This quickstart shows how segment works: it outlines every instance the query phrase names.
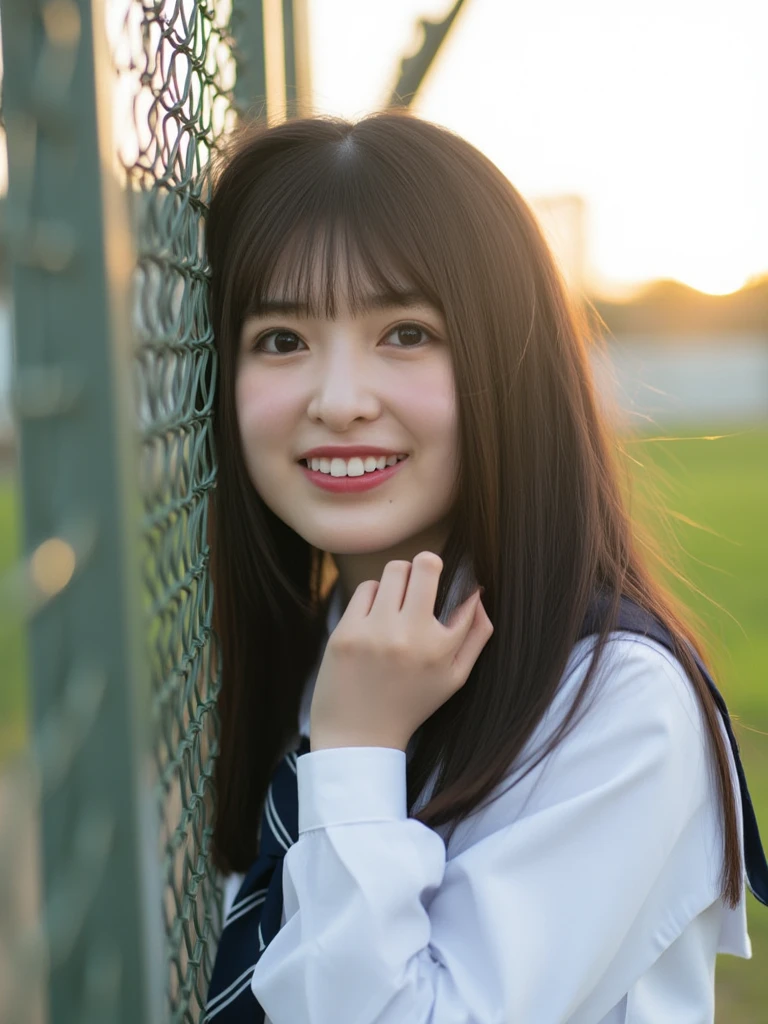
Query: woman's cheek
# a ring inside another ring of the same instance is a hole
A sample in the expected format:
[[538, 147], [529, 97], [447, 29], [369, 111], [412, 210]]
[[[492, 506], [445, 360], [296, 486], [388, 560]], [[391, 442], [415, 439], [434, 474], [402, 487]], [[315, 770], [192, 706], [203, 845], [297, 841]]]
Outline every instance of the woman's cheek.
[[399, 398], [403, 404], [404, 414], [406, 409], [409, 422], [415, 434], [425, 442], [436, 443], [449, 448], [455, 443], [457, 430], [457, 411], [455, 398], [453, 377], [450, 365], [446, 366], [433, 364], [429, 372], [415, 375], [402, 386]]
[[246, 441], [252, 438], [262, 441], [277, 440], [279, 434], [286, 429], [295, 399], [283, 389], [270, 385], [268, 381], [245, 375], [238, 383], [236, 391], [236, 402], [241, 433]]

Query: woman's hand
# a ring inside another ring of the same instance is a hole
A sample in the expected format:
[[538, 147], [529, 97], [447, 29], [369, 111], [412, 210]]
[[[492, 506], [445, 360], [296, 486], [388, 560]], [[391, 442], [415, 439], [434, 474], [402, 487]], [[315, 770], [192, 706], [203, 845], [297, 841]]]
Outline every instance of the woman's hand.
[[475, 662], [494, 630], [481, 602], [479, 589], [454, 611], [447, 625], [440, 624], [433, 613], [443, 561], [435, 552], [422, 551], [412, 561], [392, 560], [385, 567], [380, 581], [365, 581], [356, 588], [340, 621], [329, 637], [316, 681], [310, 716], [311, 750], [344, 746], [387, 746], [404, 750], [415, 731], [465, 683]]

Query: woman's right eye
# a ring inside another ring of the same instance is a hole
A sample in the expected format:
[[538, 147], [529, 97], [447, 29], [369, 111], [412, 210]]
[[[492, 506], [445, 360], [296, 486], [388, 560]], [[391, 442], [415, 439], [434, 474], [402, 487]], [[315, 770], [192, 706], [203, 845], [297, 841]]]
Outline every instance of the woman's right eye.
[[[291, 354], [296, 350], [292, 349], [287, 351], [282, 347], [287, 343], [288, 345], [292, 344], [291, 339], [301, 340], [295, 332], [284, 330], [273, 330], [262, 335], [255, 341], [251, 348], [252, 351], [257, 351], [266, 352], [266, 354]], [[268, 350], [263, 347], [263, 343], [270, 338], [275, 338], [275, 343], [277, 350]]]

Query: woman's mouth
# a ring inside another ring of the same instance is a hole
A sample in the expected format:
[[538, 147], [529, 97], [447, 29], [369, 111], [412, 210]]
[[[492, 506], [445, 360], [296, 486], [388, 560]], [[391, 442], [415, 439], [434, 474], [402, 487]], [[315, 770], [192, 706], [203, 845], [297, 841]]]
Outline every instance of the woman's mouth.
[[354, 458], [350, 460], [336, 459], [323, 460], [330, 471], [325, 473], [320, 469], [313, 470], [306, 460], [300, 460], [299, 464], [307, 479], [317, 486], [335, 493], [357, 492], [371, 489], [384, 483], [393, 477], [403, 463], [410, 457], [406, 454], [381, 458], [376, 460], [379, 465], [384, 461], [384, 468], [365, 469], [363, 458]]

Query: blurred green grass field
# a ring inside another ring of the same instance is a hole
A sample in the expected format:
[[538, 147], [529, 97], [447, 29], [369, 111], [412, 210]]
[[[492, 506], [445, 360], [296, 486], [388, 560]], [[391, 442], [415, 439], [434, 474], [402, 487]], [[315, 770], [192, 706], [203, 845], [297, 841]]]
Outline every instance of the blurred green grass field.
[[[713, 429], [666, 432], [674, 440], [642, 440], [625, 444], [627, 452], [638, 464], [633, 464], [633, 485], [639, 499], [661, 500], [667, 511], [665, 519], [673, 533], [665, 535], [657, 515], [650, 524], [663, 546], [699, 593], [664, 572], [664, 581], [704, 622], [714, 676], [729, 708], [765, 846], [768, 851], [768, 530], [768, 427], [762, 426], [717, 432]], [[717, 1024], [767, 1024], [768, 1009], [768, 910], [748, 893], [747, 912], [754, 957], [749, 961], [726, 955], [717, 957]], [[648, 512], [638, 504], [632, 511], [640, 521], [647, 522]]]
[[[731, 712], [764, 841], [768, 847], [768, 532], [765, 528], [768, 510], [768, 427], [733, 430], [711, 439], [714, 430], [675, 430], [673, 440], [633, 439], [625, 445], [632, 462], [634, 494], [633, 514], [643, 521], [648, 517], [666, 556], [670, 554], [701, 594], [666, 573], [663, 579], [706, 624], [715, 677]], [[717, 1024], [764, 1024], [768, 1017], [768, 910], [748, 894], [748, 918], [754, 958], [748, 962], [729, 956], [717, 958]], [[25, 676], [26, 654], [20, 630], [5, 630], [1, 644], [2, 684], [0, 688], [0, 762], [24, 743], [26, 732]], [[0, 480], [0, 574], [15, 560], [20, 514], [14, 480]], [[660, 498], [668, 512], [664, 519], [644, 508], [642, 498]], [[658, 532], [662, 522], [668, 522], [672, 533]]]

